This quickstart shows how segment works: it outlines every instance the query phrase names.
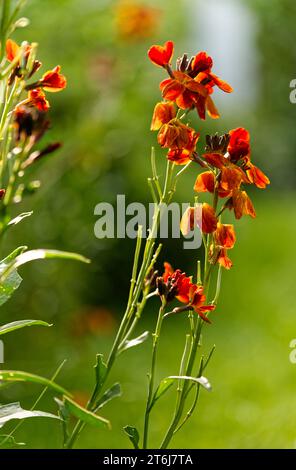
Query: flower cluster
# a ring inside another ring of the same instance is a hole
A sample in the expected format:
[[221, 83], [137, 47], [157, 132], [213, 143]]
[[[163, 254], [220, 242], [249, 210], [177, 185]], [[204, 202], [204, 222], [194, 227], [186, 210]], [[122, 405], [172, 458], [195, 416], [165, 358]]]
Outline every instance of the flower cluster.
[[[196, 147], [201, 134], [184, 122], [184, 118], [190, 110], [196, 109], [200, 118], [205, 120], [206, 110], [211, 118], [218, 118], [219, 114], [211, 97], [216, 86], [225, 92], [230, 93], [232, 89], [230, 85], [218, 77], [212, 72], [213, 60], [206, 52], [200, 52], [189, 59], [186, 53], [177, 59], [176, 68], [172, 68], [171, 64], [174, 48], [173, 41], [167, 41], [163, 46], [155, 45], [149, 49], [148, 56], [155, 65], [162, 67], [167, 71], [169, 78], [160, 83], [163, 101], [157, 103], [154, 109], [151, 126], [151, 130], [158, 131], [158, 142], [162, 148], [168, 149], [167, 159], [177, 165], [186, 165], [193, 161], [201, 166], [205, 170], [197, 176], [194, 186], [194, 191], [199, 194], [205, 192], [213, 194], [213, 204], [202, 203], [202, 216], [198, 218], [199, 207], [189, 207], [185, 212], [181, 221], [181, 231], [185, 236], [198, 225], [203, 233], [210, 236], [208, 247], [208, 253], [209, 261], [213, 264], [218, 263], [228, 270], [233, 265], [228, 256], [228, 251], [235, 245], [235, 234], [233, 224], [221, 224], [221, 216], [225, 209], [233, 210], [236, 219], [240, 219], [244, 215], [249, 215], [254, 218], [256, 213], [252, 202], [244, 187], [254, 185], [263, 190], [269, 183], [269, 178], [251, 161], [250, 135], [248, 131], [241, 127], [234, 129], [223, 135], [206, 135], [206, 147], [203, 153], [199, 154]], [[224, 200], [220, 209], [219, 200]]]
[[[44, 91], [51, 92], [58, 92], [64, 89], [67, 83], [65, 77], [60, 72], [61, 66], [56, 66], [55, 68], [44, 73], [42, 78], [31, 84], [25, 86], [28, 91], [28, 98], [21, 103], [36, 107], [39, 111], [47, 111], [50, 105], [46, 98]], [[6, 59], [14, 65], [10, 78], [10, 83], [17, 77], [23, 79], [30, 79], [39, 69], [42, 65], [42, 63], [34, 58], [33, 52], [35, 52], [32, 45], [26, 43], [22, 48], [17, 43], [10, 39], [8, 39], [6, 43]]]
[[20, 46], [10, 38], [6, 42], [6, 58], [10, 63], [11, 71], [8, 81], [11, 86], [17, 80], [20, 86], [18, 94], [24, 90], [27, 91], [27, 97], [17, 104], [14, 109], [12, 115], [15, 132], [15, 140], [17, 144], [22, 143], [25, 147], [25, 153], [28, 158], [22, 162], [22, 170], [26, 167], [43, 156], [53, 152], [60, 147], [60, 143], [53, 143], [44, 148], [29, 155], [30, 150], [41, 138], [48, 129], [50, 124], [47, 114], [50, 105], [46, 97], [45, 92], [57, 92], [61, 91], [66, 87], [67, 83], [65, 76], [60, 73], [61, 68], [59, 65], [44, 73], [41, 78], [31, 83], [26, 82], [41, 68], [42, 63], [35, 58], [36, 49], [34, 44], [24, 43]]

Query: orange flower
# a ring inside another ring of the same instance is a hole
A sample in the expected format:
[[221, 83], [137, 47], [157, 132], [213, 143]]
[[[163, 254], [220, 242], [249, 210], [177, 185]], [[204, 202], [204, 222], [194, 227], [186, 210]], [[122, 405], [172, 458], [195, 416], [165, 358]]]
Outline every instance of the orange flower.
[[251, 163], [249, 162], [247, 165], [246, 169], [246, 173], [248, 178], [250, 182], [256, 185], [257, 187], [261, 189], [265, 189], [268, 184], [270, 184], [270, 181], [268, 177], [257, 167]]
[[193, 309], [202, 319], [203, 320], [208, 323], [211, 323], [207, 316], [206, 317], [206, 313], [214, 310], [215, 309], [215, 305], [204, 305], [205, 301], [206, 301], [206, 297], [203, 292], [203, 287], [201, 286], [197, 286], [196, 284], [192, 284], [190, 287], [189, 292], [189, 305], [194, 308]]
[[216, 85], [224, 91], [229, 93], [233, 90], [229, 85], [211, 72], [213, 63], [212, 58], [208, 56], [205, 52], [200, 52], [189, 62], [186, 55], [179, 59], [177, 63], [178, 70], [170, 73], [171, 78], [163, 81], [160, 86], [164, 98], [174, 101], [180, 108], [185, 109], [196, 108], [200, 118], [205, 120], [205, 115], [206, 109], [211, 118], [219, 118], [219, 113], [215, 105], [210, 96], [213, 92], [213, 87]]
[[233, 248], [236, 238], [233, 225], [231, 224], [223, 224], [218, 222], [216, 231], [214, 233], [214, 242], [210, 248], [210, 263], [214, 264], [218, 263], [226, 269], [230, 269], [232, 266], [232, 262], [228, 255], [228, 250]]
[[159, 18], [161, 12], [157, 9], [137, 2], [124, 0], [125, 1], [120, 1], [116, 8], [115, 14], [115, 18], [117, 29], [121, 38], [125, 40], [135, 40], [135, 41], [144, 39], [153, 35], [158, 24]]
[[217, 245], [226, 249], [230, 249], [234, 246], [236, 239], [234, 228], [235, 227], [231, 224], [223, 224], [219, 222], [218, 221], [216, 232], [215, 230], [214, 237], [215, 241]]
[[152, 121], [150, 129], [154, 131], [159, 130], [162, 125], [167, 123], [173, 119], [176, 115], [176, 110], [173, 102], [160, 102], [155, 105], [155, 106], [153, 114]]
[[220, 248], [218, 254], [217, 258], [217, 262], [224, 268], [229, 270], [233, 265], [232, 261], [231, 260], [228, 256], [228, 250], [224, 248]]
[[60, 71], [61, 67], [58, 65], [52, 70], [46, 72], [38, 83], [38, 86], [41, 86], [45, 91], [52, 92], [58, 92], [65, 88], [67, 83], [65, 76], [60, 73]]
[[195, 226], [198, 226], [203, 233], [211, 233], [215, 231], [217, 227], [217, 218], [213, 207], [206, 203], [203, 202], [201, 212], [200, 214], [200, 206], [188, 207], [185, 211], [181, 219], [180, 226], [181, 233], [186, 236], [193, 230]]
[[205, 87], [184, 73], [176, 70], [173, 74], [174, 78], [170, 78], [165, 80], [160, 83], [160, 87], [164, 99], [176, 102], [177, 106], [184, 109], [196, 108], [201, 119], [205, 119], [205, 110], [207, 107], [207, 103], [208, 92]]
[[198, 82], [204, 84], [212, 93], [212, 88], [216, 85], [223, 91], [229, 93], [233, 91], [232, 87], [226, 82], [222, 80], [217, 76], [212, 73], [211, 70], [213, 65], [213, 61], [211, 57], [207, 53], [202, 51], [197, 54], [193, 59], [191, 63], [191, 75], [195, 76], [195, 78]]
[[[207, 171], [198, 175], [194, 185], [194, 191], [199, 192], [207, 192], [214, 193], [215, 185], [215, 176], [213, 172], [211, 171]], [[227, 197], [231, 195], [231, 191], [223, 189], [219, 183], [218, 185], [218, 195], [222, 198]]]
[[[10, 39], [9, 38], [6, 42], [6, 57], [9, 62], [12, 62], [16, 57], [19, 54], [20, 48], [16, 42]], [[30, 53], [32, 48], [31, 45], [27, 44], [25, 48], [24, 56], [27, 59]]]
[[246, 191], [242, 191], [238, 189], [233, 192], [231, 199], [227, 202], [227, 207], [228, 205], [229, 209], [234, 209], [235, 217], [236, 219], [240, 219], [243, 215], [249, 215], [253, 218], [257, 217], [256, 216], [256, 213], [253, 205], [251, 200], [247, 194]]
[[166, 297], [167, 301], [171, 301], [175, 297], [181, 302], [186, 304], [190, 301], [188, 295], [190, 286], [192, 285], [191, 278], [186, 276], [180, 269], [174, 270], [169, 262], [165, 262], [164, 265], [165, 270], [161, 278], [157, 278], [157, 285], [160, 296], [164, 295]]
[[163, 67], [167, 67], [170, 64], [173, 53], [174, 47], [174, 43], [171, 41], [167, 41], [163, 46], [157, 45], [153, 45], [148, 51], [148, 56], [151, 61], [156, 65]]
[[210, 311], [214, 311], [215, 307], [214, 305], [204, 305], [206, 298], [203, 291], [203, 286], [192, 283], [191, 278], [187, 276], [179, 270], [174, 271], [172, 267], [169, 263], [165, 262], [164, 264], [165, 270], [163, 275], [161, 279], [166, 284], [177, 299], [188, 306], [188, 310], [194, 310], [205, 322], [210, 323], [210, 321], [205, 314]]
[[195, 132], [194, 130], [189, 128], [190, 130], [188, 133], [188, 140], [187, 144], [185, 144], [183, 148], [171, 148], [169, 151], [167, 156], [168, 160], [172, 161], [177, 165], [184, 165], [190, 162], [191, 160], [192, 155], [195, 151], [197, 142], [199, 138], [200, 134]]
[[215, 182], [215, 177], [212, 171], [207, 171], [198, 175], [194, 185], [194, 191], [199, 192], [208, 192], [212, 193], [214, 192]]
[[217, 218], [215, 214], [215, 211], [213, 207], [206, 203], [203, 203], [202, 208], [202, 223], [201, 227], [200, 227], [203, 233], [211, 233], [215, 231], [217, 227]]
[[49, 107], [50, 107], [49, 103], [46, 99], [46, 97], [42, 90], [38, 89], [33, 89], [28, 92], [28, 98], [22, 103], [32, 106], [36, 107], [39, 111], [45, 112], [48, 111]]
[[182, 123], [178, 119], [173, 119], [167, 123], [162, 126], [158, 134], [158, 141], [161, 147], [182, 149], [183, 148], [192, 141], [192, 135], [194, 132], [194, 130]]

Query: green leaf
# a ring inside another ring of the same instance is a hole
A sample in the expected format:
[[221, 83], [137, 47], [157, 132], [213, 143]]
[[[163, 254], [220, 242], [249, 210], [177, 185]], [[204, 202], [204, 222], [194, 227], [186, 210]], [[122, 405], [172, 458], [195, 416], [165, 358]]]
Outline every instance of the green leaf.
[[125, 433], [127, 434], [135, 449], [139, 449], [139, 443], [140, 437], [138, 432], [136, 428], [131, 426], [126, 426], [123, 428]]
[[101, 354], [97, 354], [96, 357], [96, 363], [94, 367], [95, 369], [96, 380], [97, 388], [100, 389], [101, 389], [105, 379], [107, 371], [107, 367], [103, 360], [103, 355]]
[[25, 212], [20, 214], [14, 218], [9, 221], [8, 226], [15, 225], [22, 221], [23, 219], [28, 217], [32, 215], [33, 213], [33, 211], [29, 211], [31, 212]]
[[207, 391], [211, 391], [212, 388], [210, 383], [207, 378], [203, 376], [196, 378], [197, 377], [185, 376], [170, 376], [166, 378], [168, 379], [179, 380], [189, 380], [193, 382], [197, 383], [204, 387]]
[[11, 435], [7, 434], [9, 435], [0, 435], [0, 448], [14, 448], [19, 446], [23, 446], [26, 444], [22, 442], [16, 442], [15, 438]]
[[146, 341], [149, 335], [149, 331], [146, 331], [136, 338], [133, 339], [125, 342], [122, 347], [121, 346], [120, 352], [122, 352], [128, 349], [136, 346]]
[[76, 253], [54, 250], [40, 249], [36, 249], [23, 252], [14, 258], [1, 273], [0, 282], [2, 284], [12, 272], [13, 272], [19, 267], [27, 263], [35, 260], [44, 259], [65, 259], [78, 261], [86, 263], [90, 263], [90, 260], [81, 255]]
[[165, 394], [168, 389], [173, 385], [174, 381], [174, 379], [172, 378], [166, 378], [162, 380], [161, 381], [159, 385], [156, 390], [152, 400], [151, 404], [149, 408], [151, 409], [154, 405], [157, 400], [164, 394]]
[[68, 391], [67, 391], [62, 387], [58, 385], [54, 382], [43, 377], [33, 374], [21, 371], [5, 370], [0, 370], [0, 388], [11, 382], [31, 382], [47, 386], [48, 387], [63, 395], [70, 395]]
[[17, 256], [21, 254], [25, 251], [26, 251], [28, 247], [26, 246], [20, 246], [18, 247], [10, 253], [7, 257], [0, 261], [0, 265], [1, 264], [3, 263], [8, 265], [10, 262], [14, 260]]
[[72, 414], [80, 420], [87, 424], [96, 426], [97, 427], [106, 426], [110, 429], [110, 422], [106, 419], [88, 410], [87, 410], [79, 405], [74, 401], [68, 397], [64, 397], [64, 403], [67, 408], [71, 414]]
[[102, 396], [97, 402], [96, 405], [96, 409], [99, 409], [106, 405], [109, 401], [117, 397], [121, 396], [121, 387], [119, 383], [115, 383], [112, 387], [105, 391], [105, 392]]
[[5, 423], [15, 419], [20, 419], [20, 420], [32, 417], [45, 417], [57, 419], [61, 419], [59, 417], [50, 413], [39, 411], [25, 410], [21, 407], [19, 402], [11, 403], [6, 405], [0, 406], [0, 429]]
[[48, 323], [40, 320], [19, 320], [21, 321], [17, 321], [13, 322], [0, 326], [0, 335], [2, 335], [18, 329], [30, 326], [45, 326], [49, 327], [52, 326]]
[[90, 262], [87, 258], [75, 253], [52, 250], [39, 249], [27, 251], [27, 246], [21, 246], [16, 249], [0, 262], [0, 306], [5, 303], [19, 286], [22, 280], [21, 276], [17, 272], [18, 267], [28, 262], [39, 259], [54, 258], [69, 259], [87, 263]]
[[[19, 286], [21, 284], [22, 280], [21, 276], [18, 274], [16, 270], [11, 270], [6, 277], [0, 284], [0, 306], [4, 304], [11, 296], [14, 292]], [[0, 278], [14, 260], [18, 256], [28, 247], [22, 246], [16, 249], [0, 262]]]

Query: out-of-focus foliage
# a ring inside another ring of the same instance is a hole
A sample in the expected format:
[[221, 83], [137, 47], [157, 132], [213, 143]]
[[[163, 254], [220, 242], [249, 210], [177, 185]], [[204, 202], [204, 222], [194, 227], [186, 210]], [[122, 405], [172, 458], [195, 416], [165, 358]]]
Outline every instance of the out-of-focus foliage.
[[255, 113], [254, 131], [256, 140], [256, 152], [261, 155], [262, 160], [267, 162], [269, 170], [273, 177], [273, 184], [278, 187], [295, 188], [296, 152], [296, 135], [295, 131], [296, 113], [296, 105], [290, 103], [289, 96], [291, 91], [290, 82], [296, 78], [295, 66], [296, 60], [296, 50], [294, 46], [296, 38], [295, 28], [296, 4], [293, 0], [249, 0], [250, 7], [254, 13], [257, 23], [257, 43], [260, 67], [258, 79], [260, 87], [260, 92]]

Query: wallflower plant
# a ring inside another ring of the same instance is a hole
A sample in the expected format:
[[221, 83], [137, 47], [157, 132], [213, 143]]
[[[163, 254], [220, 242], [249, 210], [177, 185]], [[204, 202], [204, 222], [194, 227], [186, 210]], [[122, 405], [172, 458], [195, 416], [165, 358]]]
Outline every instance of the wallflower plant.
[[[62, 424], [64, 448], [72, 448], [86, 425], [109, 426], [109, 421], [98, 414], [105, 404], [122, 393], [119, 383], [108, 384], [110, 373], [116, 361], [126, 350], [141, 345], [149, 336], [148, 330], [135, 338], [135, 333], [149, 299], [159, 297], [159, 310], [152, 338], [151, 364], [149, 372], [146, 404], [143, 404], [143, 427], [142, 432], [129, 424], [124, 430], [135, 448], [149, 448], [150, 429], [154, 409], [169, 389], [175, 388], [176, 400], [171, 422], [159, 438], [159, 447], [165, 449], [170, 445], [173, 437], [189, 419], [197, 405], [201, 388], [211, 391], [211, 384], [205, 375], [214, 347], [206, 355], [203, 351], [202, 335], [211, 324], [216, 313], [221, 283], [222, 270], [232, 268], [229, 252], [236, 242], [234, 225], [222, 222], [225, 211], [233, 211], [236, 220], [245, 215], [257, 216], [247, 190], [252, 184], [263, 190], [269, 183], [268, 177], [252, 162], [249, 132], [241, 126], [222, 135], [206, 135], [206, 149], [201, 153], [197, 148], [201, 133], [188, 124], [188, 114], [194, 111], [200, 119], [220, 117], [212, 97], [217, 87], [228, 94], [232, 92], [231, 86], [213, 73], [213, 59], [203, 51], [190, 58], [185, 54], [176, 60], [176, 67], [172, 66], [174, 43], [168, 40], [163, 46], [155, 45], [149, 49], [148, 56], [152, 63], [163, 69], [167, 76], [159, 85], [163, 100], [155, 105], [150, 130], [156, 131], [159, 146], [166, 151], [166, 170], [163, 178], [158, 174], [155, 151], [151, 152], [151, 176], [147, 179], [154, 205], [153, 219], [147, 238], [143, 238], [142, 227], [139, 225], [127, 304], [109, 354], [105, 359], [101, 353], [96, 357], [94, 389], [85, 408], [75, 402], [69, 392], [55, 382], [60, 366], [51, 379], [20, 371], [0, 371], [0, 386], [13, 382], [36, 382], [45, 386], [31, 410], [23, 410], [18, 402], [0, 406], [0, 428], [10, 420], [39, 416], [60, 419]], [[17, 44], [11, 37], [14, 30], [27, 22], [17, 17], [24, 1], [3, 0], [1, 22], [0, 79], [1, 106], [0, 127], [1, 238], [18, 223], [30, 216], [31, 211], [12, 217], [12, 208], [30, 193], [34, 192], [40, 185], [36, 181], [25, 182], [36, 162], [61, 147], [57, 141], [40, 149], [39, 144], [49, 125], [48, 112], [50, 105], [48, 94], [61, 91], [67, 86], [59, 65], [41, 74], [40, 70], [42, 65], [37, 56], [37, 44], [24, 42]], [[161, 205], [171, 203], [177, 186], [185, 171], [196, 173], [192, 205], [183, 214], [179, 228], [184, 236], [197, 227], [201, 231], [204, 253], [198, 260], [193, 259], [192, 273], [188, 274], [173, 263], [165, 262], [163, 268], [155, 269], [162, 246], [157, 243], [157, 233], [162, 214]], [[43, 249], [27, 251], [27, 247], [20, 247], [0, 261], [0, 305], [8, 300], [22, 280], [16, 270], [23, 264], [31, 260], [56, 257], [88, 261], [80, 255]], [[184, 349], [179, 361], [160, 382], [156, 384], [156, 375], [159, 343], [172, 316], [185, 316], [188, 320], [184, 340]], [[57, 394], [58, 415], [34, 410], [40, 399], [49, 388]], [[27, 326], [38, 325], [49, 326], [46, 322], [39, 320], [23, 320], [0, 326], [0, 335]], [[11, 433], [0, 436], [0, 446], [16, 445], [13, 434], [18, 426]], [[211, 204], [203, 201], [200, 219], [197, 205], [203, 193], [210, 193], [212, 200]], [[73, 427], [70, 415], [76, 419]]]

